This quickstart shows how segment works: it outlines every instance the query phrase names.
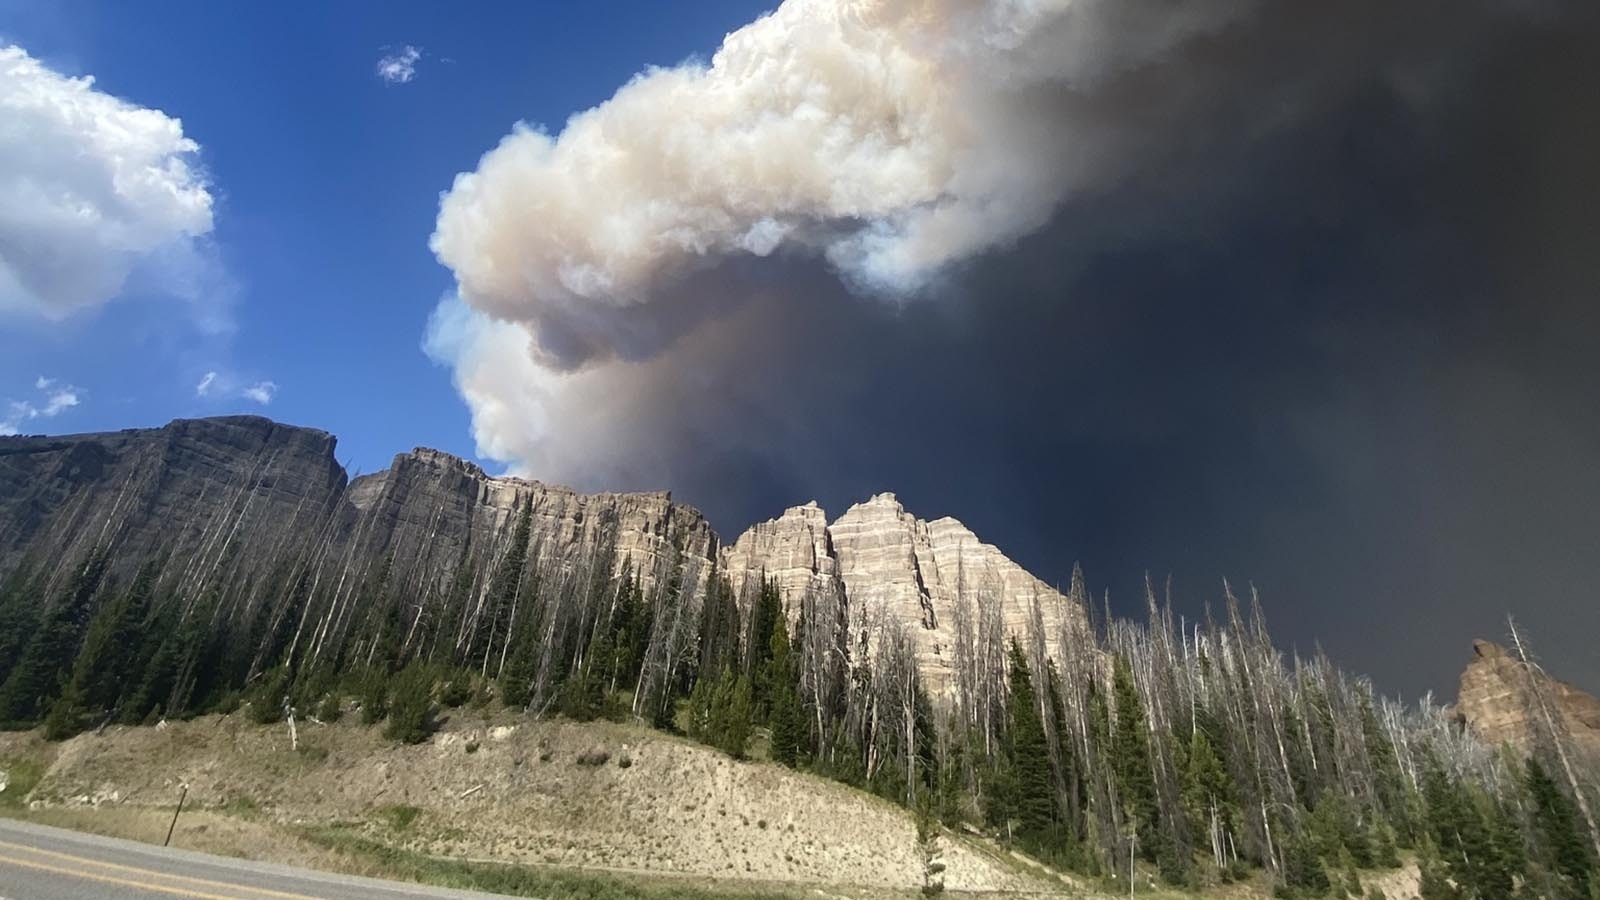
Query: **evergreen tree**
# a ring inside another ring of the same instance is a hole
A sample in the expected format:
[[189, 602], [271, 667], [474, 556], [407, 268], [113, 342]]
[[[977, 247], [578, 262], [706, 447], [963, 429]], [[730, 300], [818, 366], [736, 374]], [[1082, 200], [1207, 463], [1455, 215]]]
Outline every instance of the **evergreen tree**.
[[717, 747], [737, 759], [743, 759], [751, 727], [752, 711], [750, 679], [728, 668], [715, 678], [704, 676], [698, 679], [690, 695], [688, 722], [690, 736]]
[[1219, 843], [1223, 836], [1233, 832], [1236, 813], [1234, 785], [1232, 779], [1203, 729], [1195, 728], [1183, 756], [1183, 772], [1182, 801], [1191, 832], [1198, 835], [1211, 835], [1215, 830]]
[[0, 688], [0, 722], [34, 721], [49, 710], [63, 688], [63, 675], [76, 654], [89, 618], [89, 611], [105, 574], [108, 556], [102, 551], [93, 553], [77, 571], [24, 649], [15, 665]]
[[360, 706], [360, 717], [363, 724], [371, 725], [385, 718], [390, 712], [390, 686], [391, 676], [384, 670], [372, 666], [363, 670], [357, 679], [357, 690]]
[[159, 714], [158, 710], [164, 709], [175, 689], [182, 663], [184, 630], [178, 623], [178, 611], [175, 604], [170, 604], [156, 611], [137, 656], [145, 662], [137, 667], [136, 684], [119, 720], [126, 724], [137, 724]]
[[0, 684], [4, 681], [20, 658], [30, 639], [37, 631], [42, 604], [38, 595], [43, 589], [40, 573], [27, 563], [23, 563], [0, 586]]
[[1010, 770], [1015, 781], [1016, 799], [1015, 813], [1021, 835], [1034, 846], [1044, 846], [1054, 841], [1054, 791], [1045, 734], [1040, 713], [1038, 696], [1034, 689], [1029, 666], [1018, 642], [1013, 639], [1010, 650], [1009, 695], [1007, 702]]
[[1113, 693], [1116, 705], [1114, 726], [1111, 740], [1115, 775], [1125, 817], [1134, 824], [1146, 858], [1154, 861], [1158, 843], [1156, 835], [1157, 805], [1148, 731], [1142, 703], [1126, 660], [1119, 656], [1115, 660], [1113, 675]]
[[1296, 896], [1311, 897], [1324, 897], [1331, 889], [1331, 882], [1319, 858], [1312, 841], [1305, 836], [1296, 836], [1287, 841], [1283, 849], [1284, 857], [1284, 881]]
[[426, 740], [434, 730], [431, 690], [433, 683], [432, 671], [420, 663], [413, 662], [395, 676], [394, 693], [384, 734], [387, 738], [404, 743], [415, 744]]
[[74, 663], [70, 683], [63, 699], [69, 702], [68, 717], [75, 720], [86, 714], [100, 716], [119, 705], [128, 696], [130, 683], [139, 661], [136, 656], [143, 642], [142, 634], [148, 618], [161, 565], [158, 561], [151, 561], [142, 567], [128, 589], [113, 602], [102, 605], [90, 621], [83, 644]]
[[1561, 900], [1588, 900], [1595, 880], [1596, 862], [1584, 837], [1574, 804], [1547, 774], [1538, 761], [1530, 757], [1525, 761], [1524, 786], [1528, 797], [1532, 822], [1541, 857], [1553, 877], [1552, 896]]
[[279, 666], [267, 671], [261, 675], [247, 693], [245, 698], [249, 704], [250, 719], [258, 724], [267, 724], [277, 722], [283, 719], [286, 699], [291, 682], [291, 678], [287, 667]]
[[744, 672], [752, 681], [754, 707], [757, 720], [765, 722], [768, 716], [770, 694], [775, 686], [769, 683], [768, 664], [773, 655], [772, 637], [775, 630], [786, 630], [781, 593], [775, 580], [762, 578], [751, 618]]
[[798, 673], [791, 653], [789, 637], [784, 615], [774, 619], [770, 641], [771, 658], [768, 664], [766, 681], [770, 705], [769, 719], [772, 759], [792, 768], [798, 764], [805, 727], [798, 690]]
[[729, 672], [724, 678], [731, 678], [731, 684], [724, 684], [719, 691], [721, 695], [720, 710], [720, 736], [716, 745], [734, 759], [745, 759], [747, 741], [751, 730], [753, 711], [752, 689], [750, 680], [743, 675], [733, 678]]

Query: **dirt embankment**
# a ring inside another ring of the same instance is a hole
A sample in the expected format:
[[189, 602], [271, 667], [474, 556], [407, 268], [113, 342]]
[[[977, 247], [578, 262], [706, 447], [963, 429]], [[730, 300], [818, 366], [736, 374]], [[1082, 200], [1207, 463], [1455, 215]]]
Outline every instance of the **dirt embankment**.
[[[345, 722], [329, 725], [301, 722], [298, 749], [292, 751], [286, 726], [255, 726], [239, 716], [208, 717], [158, 728], [116, 728], [48, 746], [32, 735], [0, 734], [0, 758], [32, 757], [48, 765], [27, 803], [96, 830], [150, 830], [157, 809], [169, 811], [185, 783], [195, 824], [217, 839], [233, 832], [242, 854], [276, 859], [306, 852], [288, 826], [341, 824], [385, 844], [441, 857], [760, 882], [912, 890], [921, 885], [922, 863], [913, 822], [902, 808], [848, 787], [765, 763], [734, 761], [709, 748], [639, 727], [538, 721], [457, 713], [429, 742], [399, 747], [383, 740], [376, 729]], [[1061, 892], [1066, 884], [1021, 864], [981, 840], [942, 838], [945, 883], [951, 891]], [[293, 845], [276, 852], [260, 844], [279, 833]]]

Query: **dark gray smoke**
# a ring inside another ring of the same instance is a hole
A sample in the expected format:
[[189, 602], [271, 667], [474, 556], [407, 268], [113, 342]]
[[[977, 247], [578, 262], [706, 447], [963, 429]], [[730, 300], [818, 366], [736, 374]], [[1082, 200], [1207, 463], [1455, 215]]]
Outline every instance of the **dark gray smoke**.
[[921, 516], [955, 515], [1047, 579], [1064, 579], [1077, 559], [1124, 613], [1140, 608], [1143, 575], [1172, 576], [1180, 608], [1196, 613], [1225, 577], [1259, 586], [1276, 634], [1306, 652], [1319, 640], [1341, 663], [1373, 673], [1384, 690], [1452, 689], [1473, 636], [1500, 637], [1506, 612], [1517, 614], [1555, 674], [1600, 688], [1600, 552], [1600, 314], [1593, 309], [1600, 278], [1600, 103], [1593, 3], [1321, 4], [1278, 1], [1232, 9], [1226, 27], [1203, 29], [1088, 83], [1038, 83], [1020, 98], [1052, 135], [1066, 122], [1093, 152], [1095, 177], [1067, 181], [1047, 226], [938, 269], [937, 279], [891, 302], [864, 296], [808, 243], [704, 258], [671, 281], [683, 318], [605, 314], [606, 361], [566, 370], [519, 324], [496, 322], [455, 302], [442, 306], [430, 335], [433, 353], [453, 363], [484, 451], [543, 477], [611, 488], [667, 488], [704, 507], [725, 535], [811, 497], [834, 513], [878, 490], [894, 490]]

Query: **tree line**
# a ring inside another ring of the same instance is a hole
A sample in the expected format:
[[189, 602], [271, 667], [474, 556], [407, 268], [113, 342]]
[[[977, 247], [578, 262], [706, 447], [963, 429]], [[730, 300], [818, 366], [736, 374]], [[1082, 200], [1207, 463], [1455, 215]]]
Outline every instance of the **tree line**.
[[[426, 740], [441, 708], [493, 703], [544, 717], [635, 719], [709, 743], [737, 758], [755, 755], [869, 790], [952, 827], [970, 824], [1059, 867], [1121, 882], [1155, 875], [1171, 885], [1204, 886], [1269, 873], [1283, 897], [1360, 894], [1360, 870], [1397, 866], [1405, 853], [1419, 860], [1425, 900], [1530, 896], [1593, 900], [1600, 889], [1595, 837], [1579, 808], [1594, 785], [1562, 775], [1557, 733], [1527, 761], [1476, 743], [1430, 704], [1406, 708], [1317, 656], [1287, 658], [1271, 643], [1259, 602], [1224, 593], [1219, 616], [1186, 623], [1148, 589], [1144, 622], [1096, 614], [1078, 571], [1066, 597], [1086, 615], [1061, 617], [1064, 634], [1046, 635], [1038, 613], [1023, 634], [1003, 629], [994, 584], [959, 586], [949, 682], [931, 694], [911, 625], [850, 610], [839, 586], [820, 583], [788, 599], [767, 579], [740, 585], [669, 544], [643, 572], [617, 554], [614, 528], [579, 546], [544, 547], [523, 502], [492, 547], [464, 547], [456, 566], [429, 586], [396, 579], [393, 553], [356, 570], [300, 555], [276, 562], [263, 585], [193, 577], [190, 569], [158, 556], [119, 584], [104, 548], [62, 570], [25, 561], [0, 582], [0, 722], [42, 727], [52, 740], [102, 726], [240, 710], [263, 724], [291, 715], [336, 719], [350, 708], [400, 742]], [[261, 600], [252, 607], [228, 601], [247, 589]]]

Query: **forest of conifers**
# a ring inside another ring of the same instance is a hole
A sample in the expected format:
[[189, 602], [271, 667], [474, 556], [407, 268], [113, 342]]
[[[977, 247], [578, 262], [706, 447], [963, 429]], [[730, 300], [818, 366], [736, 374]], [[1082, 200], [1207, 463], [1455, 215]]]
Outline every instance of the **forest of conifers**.
[[226, 564], [154, 559], [119, 569], [104, 549], [70, 561], [23, 561], [0, 584], [0, 721], [63, 739], [86, 730], [216, 712], [245, 714], [264, 724], [292, 715], [332, 719], [351, 709], [401, 742], [425, 740], [443, 709], [494, 703], [536, 716], [629, 718], [688, 735], [741, 758], [752, 754], [870, 790], [951, 827], [973, 826], [1057, 866], [1108, 879], [1152, 872], [1173, 885], [1203, 886], [1269, 872], [1281, 896], [1343, 896], [1361, 869], [1394, 867], [1413, 854], [1421, 867], [1423, 898], [1600, 898], [1599, 841], [1586, 803], [1595, 773], [1558, 764], [1560, 734], [1547, 733], [1531, 759], [1478, 743], [1429, 703], [1404, 708], [1322, 657], [1287, 659], [1269, 640], [1259, 604], [1226, 594], [1215, 617], [1184, 623], [1150, 593], [1143, 623], [1097, 615], [1078, 572], [1067, 595], [1092, 624], [1049, 656], [1042, 628], [1008, 636], [992, 606], [976, 604], [957, 621], [950, 682], [931, 691], [905, 624], [853, 620], [837, 591], [811, 590], [786, 602], [773, 582], [739, 585], [670, 553], [649, 573], [620, 566], [612, 546], [549, 553], [532, 539], [526, 506], [504, 545], [476, 554], [469, 545], [450, 579], [424, 591], [397, 589], [392, 560], [347, 572], [306, 556], [283, 560], [264, 583], [243, 584]]

